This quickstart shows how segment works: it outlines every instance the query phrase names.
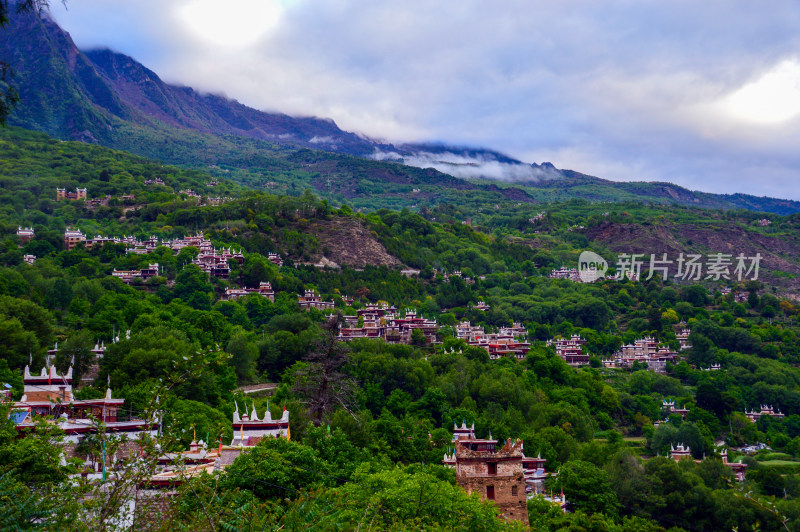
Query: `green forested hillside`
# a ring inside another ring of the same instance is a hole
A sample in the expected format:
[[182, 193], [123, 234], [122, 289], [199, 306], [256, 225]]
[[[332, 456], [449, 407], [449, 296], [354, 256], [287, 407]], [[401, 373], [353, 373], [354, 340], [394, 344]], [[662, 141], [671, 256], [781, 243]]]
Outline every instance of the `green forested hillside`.
[[[547, 277], [551, 269], [575, 264], [580, 250], [591, 249], [612, 259], [625, 226], [652, 236], [667, 228], [686, 249], [709, 244], [679, 229], [690, 225], [709, 234], [735, 229], [743, 241], [756, 244], [766, 237], [791, 245], [798, 218], [770, 215], [771, 226], [757, 224], [764, 215], [635, 204], [604, 205], [578, 201], [538, 206], [510, 204], [498, 208], [445, 204], [426, 209], [357, 213], [307, 193], [294, 197], [247, 191], [225, 179], [208, 188], [211, 174], [165, 166], [119, 152], [8, 129], [0, 142], [3, 244], [0, 259], [0, 378], [19, 399], [24, 365], [43, 366], [47, 350], [58, 341], [57, 367], [64, 371], [74, 355], [76, 379], [90, 374], [98, 340], [108, 347], [95, 376], [76, 392], [83, 398], [103, 396], [107, 382], [126, 403], [122, 418], [142, 416], [156, 401], [164, 414], [162, 451], [184, 450], [192, 439], [230, 442], [232, 411], [241, 407], [291, 413], [291, 441], [266, 439], [219, 476], [198, 476], [177, 489], [175, 512], [148, 527], [162, 529], [274, 528], [351, 529], [513, 529], [495, 517], [496, 507], [460, 490], [452, 471], [439, 465], [451, 442], [453, 424], [474, 421], [478, 437], [522, 438], [528, 456], [542, 455], [551, 474], [546, 491], [564, 491], [573, 511], [565, 514], [539, 497], [528, 502], [531, 527], [546, 530], [795, 530], [800, 511], [800, 357], [796, 303], [783, 297], [789, 286], [769, 281], [678, 283], [668, 280], [575, 282]], [[9, 420], [0, 429], [0, 513], [27, 527], [70, 529], [112, 527], [108, 517], [121, 503], [93, 481], [75, 481], [83, 460], [60, 460], [57, 429], [43, 424], [36, 435], [19, 438]], [[147, 255], [126, 254], [122, 245], [64, 250], [63, 231], [68, 224], [91, 234], [176, 237], [202, 230], [218, 246], [242, 247], [246, 255], [226, 279], [211, 278], [190, 262], [197, 251], [189, 247], [176, 254], [162, 247]], [[438, 345], [414, 338], [409, 346], [375, 340], [335, 343], [336, 318], [379, 300], [438, 320]], [[625, 369], [606, 368], [601, 363], [623, 345], [648, 335], [675, 348], [678, 329], [688, 326], [692, 346], [660, 375], [638, 365]], [[525, 359], [491, 360], [486, 350], [455, 338], [454, 326], [465, 319], [490, 331], [520, 321], [532, 346]], [[570, 368], [545, 341], [575, 334], [587, 339], [590, 365]], [[89, 198], [112, 195], [108, 207], [87, 208], [83, 201], [55, 202], [56, 186], [88, 188]], [[225, 288], [257, 285], [268, 280], [276, 291], [275, 303], [256, 295], [224, 301]], [[333, 311], [300, 311], [297, 295], [314, 288], [337, 305]], [[110, 272], [142, 268], [157, 260], [161, 275], [127, 286]], [[174, 192], [187, 188], [232, 198], [222, 206], [206, 206]], [[719, 457], [723, 447], [747, 465], [746, 480], [737, 483]], [[786, 416], [749, 421], [744, 411], [771, 404]], [[80, 453], [97, 458], [115, 439], [101, 433], [100, 440], [86, 443]], [[243, 394], [237, 387], [266, 381], [277, 385], [272, 396]], [[663, 457], [678, 443], [689, 445], [697, 462]], [[332, 381], [343, 395], [318, 395], [308, 383]], [[147, 472], [118, 463], [113, 471], [130, 473], [130, 487]], [[16, 227], [33, 226], [35, 239], [20, 247]], [[666, 399], [687, 409], [686, 417], [662, 409]], [[320, 257], [335, 258], [339, 268], [312, 267]], [[287, 263], [279, 268], [266, 258], [269, 252], [282, 253]], [[770, 447], [750, 454], [735, 449], [759, 442]], [[347, 250], [360, 249], [363, 262], [350, 266]], [[25, 253], [38, 256], [32, 266], [22, 262]], [[401, 275], [401, 268], [416, 268], [420, 274]], [[770, 273], [782, 281], [777, 261]], [[143, 184], [159, 177], [164, 187]], [[344, 243], [332, 236], [347, 229]], [[728, 286], [746, 297], [737, 301]], [[463, 277], [443, 277], [458, 269]]]

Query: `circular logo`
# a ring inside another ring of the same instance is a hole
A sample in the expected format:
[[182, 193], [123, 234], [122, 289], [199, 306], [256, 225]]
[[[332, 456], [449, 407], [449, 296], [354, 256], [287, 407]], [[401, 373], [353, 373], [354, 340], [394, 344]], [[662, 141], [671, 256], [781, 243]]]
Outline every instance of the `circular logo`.
[[608, 269], [608, 265], [605, 259], [599, 255], [591, 251], [583, 251], [579, 257], [578, 274], [581, 281], [586, 283], [595, 281], [603, 277]]

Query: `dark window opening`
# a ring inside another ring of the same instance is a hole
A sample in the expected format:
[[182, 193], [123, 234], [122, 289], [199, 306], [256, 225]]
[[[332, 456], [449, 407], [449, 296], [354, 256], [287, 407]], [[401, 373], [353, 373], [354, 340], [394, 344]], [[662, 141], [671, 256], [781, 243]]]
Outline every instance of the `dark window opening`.
[[511, 489], [511, 492], [512, 496], [516, 496], [518, 492], [518, 487], [515, 485], [513, 485]]
[[495, 490], [493, 485], [490, 485], [486, 487], [486, 495], [488, 500], [494, 500], [495, 498]]
[[497, 473], [497, 463], [489, 463], [487, 464], [488, 468], [488, 474], [491, 475], [496, 475]]

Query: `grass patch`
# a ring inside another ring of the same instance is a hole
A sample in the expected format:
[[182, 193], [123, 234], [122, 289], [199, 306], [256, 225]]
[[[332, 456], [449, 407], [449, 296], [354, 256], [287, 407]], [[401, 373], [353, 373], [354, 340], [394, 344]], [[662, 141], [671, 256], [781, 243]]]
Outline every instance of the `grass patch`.
[[800, 468], [800, 462], [785, 460], [769, 460], [767, 461], [759, 461], [759, 465], [763, 466], [772, 467], [785, 467]]
[[784, 461], [793, 463], [797, 463], [792, 456], [792, 455], [784, 453], [776, 452], [772, 453], [757, 454], [755, 458], [760, 462], [769, 461]]

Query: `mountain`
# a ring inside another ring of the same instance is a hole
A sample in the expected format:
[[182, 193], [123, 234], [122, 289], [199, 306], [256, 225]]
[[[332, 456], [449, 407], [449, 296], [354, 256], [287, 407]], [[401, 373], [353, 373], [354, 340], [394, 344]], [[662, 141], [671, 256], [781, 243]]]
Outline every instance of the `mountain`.
[[495, 151], [471, 147], [457, 147], [440, 143], [388, 144], [341, 130], [332, 120], [260, 111], [220, 95], [202, 94], [191, 88], [164, 83], [157, 74], [130, 57], [104, 48], [82, 52], [52, 18], [13, 14], [8, 26], [0, 33], [0, 54], [17, 72], [13, 80], [21, 99], [8, 123], [49, 134], [60, 139], [90, 142], [179, 165], [217, 169], [244, 185], [293, 195], [309, 187], [335, 203], [346, 201], [361, 209], [416, 207], [447, 202], [465, 202], [479, 208], [508, 201], [528, 203], [582, 198], [591, 201], [640, 201], [710, 208], [755, 210], [783, 214], [800, 212], [800, 202], [743, 195], [723, 195], [695, 192], [669, 183], [613, 182], [569, 170], [559, 170], [549, 163], [527, 164]]
[[105, 49], [80, 52], [69, 35], [48, 17], [39, 18], [31, 14], [12, 16], [9, 28], [1, 34], [0, 49], [17, 73], [16, 81], [21, 102], [11, 122], [16, 125], [75, 140], [104, 141], [109, 137], [104, 129], [113, 128], [116, 119], [147, 126], [157, 126], [158, 122], [203, 133], [219, 135], [236, 135], [308, 147], [324, 145], [345, 153], [364, 154], [372, 152], [373, 143], [351, 133], [344, 132], [331, 120], [315, 118], [295, 118], [284, 114], [260, 112], [219, 95], [201, 94], [190, 88], [166, 84], [153, 72], [131, 58]]
[[615, 182], [591, 176], [570, 170], [559, 170], [562, 178], [546, 181], [538, 181], [513, 184], [539, 201], [557, 201], [572, 198], [580, 198], [592, 201], [613, 202], [638, 200], [653, 203], [673, 203], [693, 207], [717, 209], [737, 209], [786, 215], [800, 212], [800, 202], [791, 200], [742, 194], [719, 194], [695, 191], [668, 182]]
[[98, 75], [93, 64], [75, 46], [68, 34], [62, 32], [55, 23], [46, 18], [40, 19], [32, 14], [12, 14], [7, 28], [0, 33], [0, 47], [3, 59], [11, 65], [14, 71], [12, 82], [20, 95], [20, 100], [9, 122], [31, 129], [40, 130], [61, 138], [94, 142], [107, 139], [105, 132], [112, 127], [114, 115], [122, 120], [130, 119], [130, 111], [107, 84]]
[[343, 131], [331, 120], [311, 117], [292, 117], [285, 114], [261, 112], [219, 95], [201, 94], [191, 88], [171, 85], [163, 82], [156, 74], [128, 56], [105, 49], [97, 49], [84, 53], [101, 77], [126, 104], [143, 115], [171, 125], [211, 134], [237, 135], [275, 142], [308, 147], [325, 147], [332, 151], [361, 155], [372, 153], [374, 143], [354, 134]]

